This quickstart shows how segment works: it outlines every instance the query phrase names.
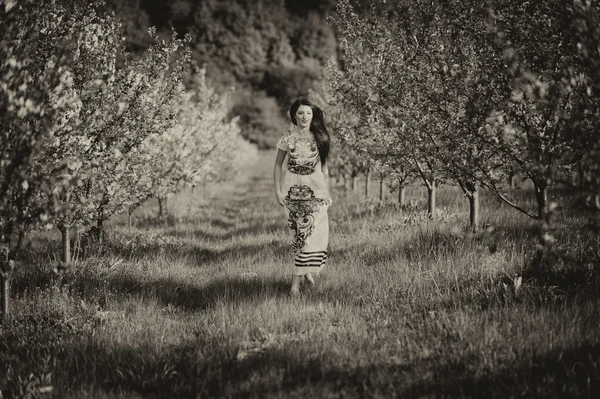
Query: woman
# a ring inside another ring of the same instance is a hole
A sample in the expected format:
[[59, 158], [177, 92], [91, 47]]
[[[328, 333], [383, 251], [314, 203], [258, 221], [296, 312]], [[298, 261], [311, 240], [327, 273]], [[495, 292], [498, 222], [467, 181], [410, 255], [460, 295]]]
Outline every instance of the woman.
[[[325, 124], [323, 111], [305, 98], [300, 98], [294, 102], [290, 108], [290, 116], [293, 124], [289, 131], [284, 134], [277, 144], [278, 150], [274, 167], [274, 183], [277, 202], [286, 209], [288, 225], [293, 231], [292, 249], [295, 255], [295, 265], [292, 282], [291, 295], [298, 295], [301, 280], [305, 277], [313, 285], [314, 283], [313, 273], [318, 273], [325, 264], [327, 256], [328, 236], [329, 231], [327, 211], [332, 202], [329, 190], [327, 160], [330, 143], [330, 138]], [[287, 153], [287, 170], [282, 176], [282, 166]]]

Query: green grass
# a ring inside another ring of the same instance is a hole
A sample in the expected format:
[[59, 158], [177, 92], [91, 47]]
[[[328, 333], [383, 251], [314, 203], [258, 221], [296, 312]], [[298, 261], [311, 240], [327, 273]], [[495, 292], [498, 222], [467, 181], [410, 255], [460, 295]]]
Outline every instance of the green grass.
[[[265, 153], [260, 164], [234, 182], [188, 192], [169, 200], [169, 216], [159, 223], [156, 219], [157, 204], [151, 201], [135, 213], [135, 227], [128, 232], [124, 215], [111, 219], [106, 246], [88, 246], [83, 257], [61, 275], [50, 272], [59, 250], [58, 237], [52, 232], [35, 236], [22, 254], [13, 282], [13, 314], [0, 330], [0, 388], [4, 397], [21, 397], [28, 393], [57, 398], [176, 397], [359, 397], [596, 397], [600, 391], [600, 247], [597, 216], [580, 211], [560, 213], [555, 222], [560, 246], [533, 264], [537, 243], [534, 228], [525, 217], [483, 194], [481, 223], [494, 227], [493, 233], [476, 235], [465, 233], [468, 203], [458, 190], [449, 186], [439, 190], [440, 221], [430, 222], [423, 213], [424, 188], [413, 186], [407, 194], [413, 205], [401, 210], [392, 201], [379, 205], [376, 198], [366, 198], [337, 188], [330, 214], [331, 231], [329, 264], [313, 289], [303, 286], [301, 298], [288, 297], [292, 270], [291, 235], [271, 190], [271, 153]], [[516, 194], [526, 201], [529, 194], [526, 190]]]

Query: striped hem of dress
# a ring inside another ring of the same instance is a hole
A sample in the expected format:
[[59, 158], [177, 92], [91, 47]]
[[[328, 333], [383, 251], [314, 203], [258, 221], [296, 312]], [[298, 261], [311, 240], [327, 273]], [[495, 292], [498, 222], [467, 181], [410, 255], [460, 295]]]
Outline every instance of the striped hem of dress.
[[307, 252], [297, 253], [295, 256], [295, 275], [304, 275], [310, 273], [314, 273], [319, 272], [326, 263], [327, 255], [327, 251], [319, 251], [315, 252]]

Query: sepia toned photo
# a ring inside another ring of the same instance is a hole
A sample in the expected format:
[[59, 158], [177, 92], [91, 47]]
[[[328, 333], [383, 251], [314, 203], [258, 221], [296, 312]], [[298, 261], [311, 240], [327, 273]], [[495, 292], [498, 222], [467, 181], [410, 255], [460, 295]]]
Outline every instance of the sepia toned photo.
[[600, 398], [600, 2], [589, 0], [0, 0], [0, 399], [169, 398]]

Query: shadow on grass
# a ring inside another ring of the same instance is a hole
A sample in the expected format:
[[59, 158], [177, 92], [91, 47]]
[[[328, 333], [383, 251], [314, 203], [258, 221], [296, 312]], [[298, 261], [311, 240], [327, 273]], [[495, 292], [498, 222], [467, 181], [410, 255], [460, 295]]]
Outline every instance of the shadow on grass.
[[[251, 267], [262, 259], [291, 259], [290, 243], [291, 232], [283, 227], [280, 219], [260, 226], [247, 226], [231, 232], [232, 236], [250, 236], [273, 229], [285, 232], [286, 238], [273, 240], [264, 244], [219, 246], [201, 241], [204, 230], [196, 229], [191, 232], [173, 230], [163, 233], [176, 238], [198, 234], [199, 245], [191, 245], [178, 240], [150, 242], [137, 246], [114, 240], [106, 246], [105, 252], [110, 254], [110, 258], [93, 260], [86, 267], [100, 269], [87, 276], [76, 275], [64, 278], [70, 285], [84, 287], [97, 287], [99, 283], [94, 283], [93, 279], [100, 279], [104, 269], [110, 266], [105, 264], [119, 258], [127, 260], [179, 259], [186, 258], [186, 263], [201, 268], [213, 268], [217, 271], [230, 265]], [[395, 247], [382, 250], [369, 250], [361, 243], [330, 251], [330, 256], [343, 272], [344, 262], [354, 262], [359, 267], [375, 268], [382, 263], [409, 262], [432, 268], [437, 264], [434, 260], [460, 256], [474, 251], [479, 244], [485, 246], [485, 241], [468, 236], [455, 235], [447, 230], [423, 230]], [[205, 309], [215, 303], [214, 298], [225, 292], [224, 300], [240, 300], [235, 292], [239, 290], [242, 297], [249, 298], [272, 293], [276, 296], [287, 291], [287, 282], [268, 282], [261, 279], [217, 280], [201, 284], [182, 284], [172, 281], [155, 280], [145, 281], [134, 276], [117, 274], [110, 282], [127, 294], [146, 295], [157, 291], [159, 301], [164, 304], [171, 304], [187, 309]], [[533, 302], [558, 301], [585, 293], [600, 293], [600, 263], [591, 259], [589, 264], [575, 263], [560, 266], [561, 259], [548, 257], [541, 267], [528, 263], [522, 275], [524, 285], [538, 298]], [[469, 278], [458, 281], [441, 281], [441, 289], [461, 289], [447, 302], [450, 307], [470, 302], [483, 308], [499, 306], [512, 303], [511, 290], [513, 281], [509, 277], [485, 281]], [[13, 283], [13, 294], [18, 295], [26, 290], [51, 285], [55, 279], [45, 261], [30, 253], [27, 267], [18, 268]], [[326, 288], [330, 291], [315, 291], [312, 299], [328, 301], [347, 297], [347, 292], [360, 293], [360, 287], [335, 286]], [[523, 241], [523, 229], [503, 231], [504, 241]], [[359, 306], [363, 303], [358, 300], [343, 299], [353, 305]], [[393, 292], [386, 300], [390, 301], [399, 300]], [[268, 288], [269, 284], [279, 286], [279, 289]], [[196, 297], [187, 304], [186, 297]], [[503, 282], [509, 289], [503, 288]]]
[[141, 245], [137, 246], [114, 242], [107, 246], [107, 252], [114, 256], [129, 260], [145, 259], [150, 260], [159, 258], [174, 259], [188, 258], [195, 259], [195, 263], [199, 267], [209, 264], [222, 263], [242, 257], [247, 258], [251, 261], [253, 257], [263, 254], [267, 256], [290, 250], [291, 246], [286, 240], [272, 239], [271, 241], [263, 244], [256, 244], [236, 245], [230, 242], [223, 248], [218, 242], [215, 246], [210, 243], [200, 241], [198, 244], [192, 245], [178, 242], [152, 243], [148, 245]]
[[141, 281], [132, 277], [124, 276], [116, 276], [108, 279], [108, 284], [118, 297], [131, 296], [153, 299], [163, 306], [172, 306], [189, 311], [202, 311], [213, 307], [219, 302], [229, 304], [241, 304], [258, 299], [289, 296], [289, 282], [280, 279], [259, 277], [231, 277], [216, 279], [204, 285], [188, 283], [169, 279], [157, 279], [150, 281]]
[[528, 365], [516, 365], [493, 372], [486, 372], [478, 376], [465, 373], [461, 375], [460, 371], [472, 369], [472, 362], [466, 362], [462, 361], [458, 364], [448, 364], [440, 370], [435, 373], [435, 378], [429, 381], [416, 383], [403, 392], [401, 396], [414, 396], [425, 397], [434, 396], [469, 397], [543, 397], [547, 398], [580, 397], [597, 397], [600, 392], [600, 344], [596, 343], [587, 344], [583, 342], [580, 346], [552, 351], [540, 356], [535, 356], [529, 360]]
[[252, 236], [260, 234], [268, 234], [277, 233], [282, 235], [291, 235], [290, 231], [287, 227], [283, 218], [280, 220], [275, 220], [264, 223], [251, 225], [244, 227], [236, 228], [233, 226], [222, 232], [212, 232], [210, 228], [202, 227], [194, 227], [193, 229], [185, 230], [168, 230], [164, 232], [164, 235], [176, 238], [187, 239], [191, 238], [201, 240], [212, 242], [220, 240], [235, 238], [240, 238], [246, 236]]
[[[144, 230], [162, 228], [175, 228], [189, 223], [193, 223], [201, 216], [194, 215], [194, 218], [189, 219], [183, 218], [180, 219], [172, 215], [165, 215], [162, 219], [151, 217], [140, 219], [134, 223], [134, 227], [139, 230]], [[223, 212], [222, 217], [215, 217], [211, 215], [207, 215], [206, 217], [202, 218], [203, 222], [202, 223], [210, 227], [221, 229], [229, 229], [235, 226], [235, 221], [236, 212], [232, 211]], [[124, 228], [125, 224], [122, 225]]]
[[[152, 397], [247, 397], [251, 398], [278, 397], [484, 397], [596, 397], [600, 390], [600, 345], [595, 343], [549, 352], [540, 356], [522, 358], [523, 364], [508, 364], [495, 371], [485, 370], [486, 361], [471, 353], [426, 358], [399, 364], [384, 363], [355, 367], [336, 363], [325, 354], [320, 358], [294, 353], [291, 347], [268, 348], [241, 360], [236, 359], [237, 347], [223, 348], [222, 343], [212, 344], [199, 336], [197, 340], [175, 347], [158, 355], [152, 355], [154, 348], [108, 347], [88, 341], [82, 341], [65, 353], [58, 362], [57, 381], [75, 389], [79, 386], [94, 386], [111, 392], [136, 392]], [[205, 347], [214, 347], [218, 350], [207, 354]], [[78, 373], [67, 373], [75, 369]]]
[[[279, 259], [284, 258], [286, 254], [291, 253], [290, 243], [279, 240], [274, 240], [267, 245], [248, 245], [230, 246], [220, 249], [202, 246], [185, 246], [155, 245], [131, 249], [126, 246], [110, 248], [110, 257], [93, 257], [75, 264], [63, 271], [58, 275], [52, 271], [52, 265], [44, 261], [27, 263], [21, 267], [17, 268], [11, 281], [11, 292], [13, 296], [18, 296], [27, 291], [33, 292], [37, 289], [44, 289], [54, 284], [67, 284], [85, 294], [86, 291], [95, 292], [107, 281], [114, 283], [114, 287], [120, 287], [126, 284], [128, 288], [139, 287], [144, 287], [151, 290], [154, 285], [161, 291], [167, 292], [173, 286], [169, 282], [160, 280], [144, 281], [134, 273], [127, 273], [127, 267], [121, 272], [115, 272], [124, 266], [118, 266], [112, 271], [113, 265], [117, 259], [152, 261], [160, 257], [166, 262], [170, 259], [185, 259], [187, 264], [193, 267], [202, 268], [208, 271], [212, 268], [218, 273], [230, 262], [240, 264], [240, 255], [248, 262], [242, 265], [249, 269], [262, 259]], [[195, 295], [195, 289], [202, 289], [199, 284], [195, 286], [190, 283], [185, 286], [190, 295]], [[219, 290], [215, 287], [226, 288], [225, 282], [216, 280], [213, 284], [213, 293]], [[239, 284], [258, 284], [255, 282], [247, 282], [241, 280]]]
[[600, 295], [600, 261], [597, 253], [588, 258], [588, 254], [579, 254], [575, 257], [571, 257], [554, 252], [539, 252], [536, 254], [532, 254], [531, 259], [527, 263], [522, 275], [524, 280], [533, 282], [535, 286], [551, 288], [555, 295], [574, 296], [580, 296], [589, 294]]

